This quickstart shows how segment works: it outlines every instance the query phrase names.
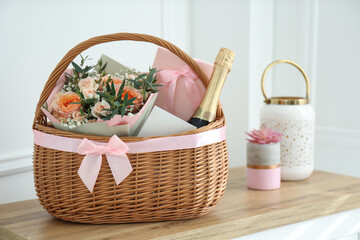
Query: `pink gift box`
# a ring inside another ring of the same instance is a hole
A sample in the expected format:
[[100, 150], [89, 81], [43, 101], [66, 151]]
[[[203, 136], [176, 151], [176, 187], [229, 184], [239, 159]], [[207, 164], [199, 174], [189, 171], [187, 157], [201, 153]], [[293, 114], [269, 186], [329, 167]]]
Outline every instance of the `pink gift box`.
[[[181, 59], [169, 51], [163, 48], [158, 48], [153, 65], [157, 70], [162, 70], [157, 74], [158, 84], [162, 85], [155, 104], [159, 107], [177, 116], [185, 121], [188, 121], [199, 106], [206, 89], [199, 78], [196, 75]], [[193, 59], [198, 63], [200, 67], [210, 79], [213, 69], [213, 64], [208, 63], [197, 59]]]

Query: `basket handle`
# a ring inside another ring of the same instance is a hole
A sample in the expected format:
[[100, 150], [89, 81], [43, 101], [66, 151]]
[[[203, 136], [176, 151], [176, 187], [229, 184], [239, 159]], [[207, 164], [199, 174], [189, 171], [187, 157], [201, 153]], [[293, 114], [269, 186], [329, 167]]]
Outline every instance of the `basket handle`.
[[[46, 83], [42, 92], [36, 108], [34, 121], [33, 124], [33, 129], [37, 121], [41, 123], [41, 119], [45, 117], [41, 110], [41, 106], [45, 103], [60, 76], [66, 69], [69, 65], [80, 53], [89, 48], [95, 45], [108, 42], [126, 40], [139, 41], [153, 43], [159, 46], [167, 49], [184, 61], [188, 65], [192, 68], [206, 88], [208, 85], [209, 79], [203, 71], [199, 66], [190, 56], [180, 49], [171, 43], [167, 41], [157, 37], [149, 35], [144, 34], [132, 33], [114, 33], [116, 34], [111, 34], [94, 37], [87, 40], [77, 45], [68, 52], [61, 60], [57, 65], [50, 75]], [[42, 122], [46, 124], [45, 121]]]

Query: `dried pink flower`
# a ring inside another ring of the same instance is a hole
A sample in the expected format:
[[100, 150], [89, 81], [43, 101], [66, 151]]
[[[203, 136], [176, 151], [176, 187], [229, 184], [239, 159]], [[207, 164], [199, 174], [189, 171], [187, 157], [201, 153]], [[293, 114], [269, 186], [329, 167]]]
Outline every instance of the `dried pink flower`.
[[272, 129], [270, 128], [263, 127], [259, 130], [254, 130], [250, 132], [246, 132], [247, 135], [253, 139], [251, 139], [247, 138], [248, 141], [252, 143], [263, 144], [276, 143], [282, 140], [282, 134], [277, 132], [272, 131]]

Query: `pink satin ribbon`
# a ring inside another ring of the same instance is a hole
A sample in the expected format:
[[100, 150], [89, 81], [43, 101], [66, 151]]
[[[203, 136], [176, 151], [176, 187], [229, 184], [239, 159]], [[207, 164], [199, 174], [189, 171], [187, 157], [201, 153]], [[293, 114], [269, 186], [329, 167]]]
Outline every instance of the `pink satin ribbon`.
[[120, 183], [132, 172], [132, 168], [126, 153], [141, 153], [195, 148], [211, 144], [220, 142], [226, 139], [226, 126], [221, 128], [195, 134], [169, 137], [152, 138], [144, 141], [124, 143], [119, 137], [115, 136], [111, 137], [108, 143], [98, 142], [91, 141], [85, 138], [81, 139], [57, 136], [33, 130], [34, 136], [34, 143], [40, 146], [52, 149], [80, 154], [85, 156], [78, 171], [80, 177], [90, 192], [92, 192], [101, 167], [102, 155], [105, 154], [116, 184]]
[[[198, 105], [201, 100], [202, 95], [199, 89], [194, 80], [199, 78], [188, 65], [184, 65], [180, 70], [174, 70], [164, 69], [157, 73], [159, 77], [159, 84], [163, 85], [163, 87], [168, 87], [167, 93], [168, 95], [168, 99], [174, 99], [177, 82], [181, 76], [185, 83], [185, 87], [187, 92], [187, 96], [190, 98], [194, 112]], [[174, 101], [168, 102], [169, 112], [174, 112], [175, 105]]]
[[118, 137], [115, 135], [110, 138], [110, 139], [107, 145], [99, 144], [98, 145], [88, 139], [84, 138], [77, 150], [77, 154], [85, 155], [78, 171], [78, 174], [90, 192], [92, 192], [97, 178], [100, 171], [102, 160], [102, 155], [105, 154], [110, 168], [113, 176], [117, 185], [121, 182], [132, 172], [132, 168], [128, 158], [126, 154], [129, 149], [125, 143]]

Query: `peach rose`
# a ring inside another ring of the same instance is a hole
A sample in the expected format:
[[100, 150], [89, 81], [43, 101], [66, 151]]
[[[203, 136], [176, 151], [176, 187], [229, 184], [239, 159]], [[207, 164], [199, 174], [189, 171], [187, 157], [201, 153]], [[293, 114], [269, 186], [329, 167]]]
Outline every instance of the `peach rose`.
[[110, 105], [104, 100], [100, 102], [98, 102], [91, 108], [91, 112], [93, 116], [97, 118], [101, 118], [102, 117], [110, 114], [110, 112], [102, 109], [110, 109]]
[[90, 99], [97, 98], [97, 94], [95, 92], [96, 89], [92, 88], [84, 88], [83, 90], [82, 88], [82, 92], [83, 94], [85, 99]]
[[74, 111], [72, 114], [72, 118], [77, 122], [83, 122], [85, 118], [85, 115], [81, 115], [83, 114], [79, 111]]
[[78, 85], [80, 89], [80, 90], [87, 89], [92, 89], [97, 90], [99, 86], [95, 81], [95, 79], [91, 77], [88, 77], [79, 81]]
[[51, 104], [50, 108], [49, 106], [49, 111], [58, 119], [66, 118], [70, 118], [72, 117], [72, 113], [79, 110], [81, 106], [81, 104], [72, 104], [70, 103], [76, 102], [80, 102], [80, 96], [73, 92], [69, 92], [63, 93], [64, 92], [59, 92], [55, 97]]
[[100, 84], [99, 86], [99, 90], [103, 90], [103, 87], [105, 87], [107, 80], [108, 82], [109, 77], [111, 77], [110, 85], [112, 81], [116, 87], [120, 87], [123, 82], [123, 80], [117, 77], [114, 77], [110, 75], [105, 75], [105, 76], [101, 78]]
[[[121, 97], [123, 100], [127, 92], [128, 96], [128, 100], [129, 99], [136, 97], [136, 100], [135, 98], [134, 103], [135, 105], [140, 104], [143, 102], [143, 97], [142, 93], [138, 90], [134, 88], [129, 86], [125, 86], [123, 90], [122, 97]], [[116, 93], [119, 90], [120, 86], [119, 87], [119, 88], [116, 88]]]

